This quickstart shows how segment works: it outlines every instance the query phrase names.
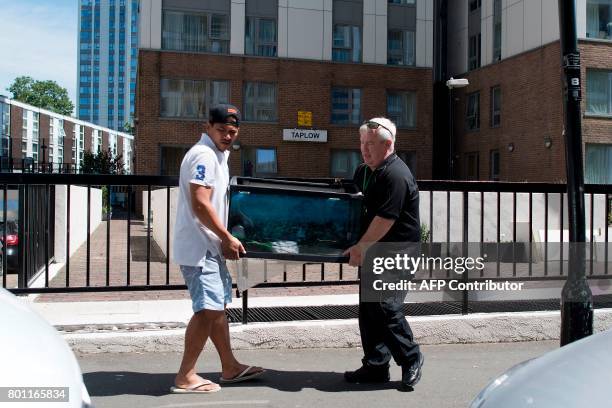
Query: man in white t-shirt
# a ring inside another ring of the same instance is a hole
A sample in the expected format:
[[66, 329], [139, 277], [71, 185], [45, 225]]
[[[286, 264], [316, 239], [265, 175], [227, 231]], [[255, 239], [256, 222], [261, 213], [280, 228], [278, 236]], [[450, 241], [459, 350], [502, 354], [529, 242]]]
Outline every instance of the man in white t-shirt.
[[171, 391], [175, 393], [209, 393], [219, 391], [220, 386], [198, 375], [195, 368], [196, 362], [208, 338], [212, 340], [220, 356], [222, 368], [220, 383], [234, 383], [250, 379], [263, 373], [264, 369], [239, 363], [233, 354], [230, 344], [229, 328], [225, 312], [226, 305], [231, 302], [232, 281], [224, 259], [237, 259], [245, 250], [241, 242], [227, 231], [227, 226], [229, 171], [227, 162], [230, 148], [238, 136], [241, 116], [239, 110], [232, 105], [220, 104], [210, 110], [206, 131], [198, 142], [186, 154], [181, 164], [176, 223], [174, 234], [173, 261], [179, 265], [192, 299], [193, 316], [188, 324], [185, 335], [185, 347], [182, 362]]

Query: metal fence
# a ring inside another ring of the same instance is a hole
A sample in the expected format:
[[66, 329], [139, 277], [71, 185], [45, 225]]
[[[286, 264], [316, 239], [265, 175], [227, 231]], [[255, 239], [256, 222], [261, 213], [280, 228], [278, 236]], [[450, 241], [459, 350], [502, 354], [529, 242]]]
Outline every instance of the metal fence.
[[[35, 254], [27, 250], [25, 264], [39, 270], [20, 271], [28, 283], [35, 276], [44, 277], [44, 283], [36, 287], [8, 288], [15, 293], [52, 293], [168, 290], [186, 289], [169, 260], [171, 236], [171, 188], [178, 186], [178, 178], [167, 176], [127, 176], [2, 173], [0, 177], [0, 184], [18, 186], [26, 193], [20, 200], [24, 208], [23, 217], [30, 220], [20, 226], [22, 242], [37, 242]], [[567, 239], [563, 233], [567, 226], [564, 193], [567, 187], [562, 184], [529, 183], [419, 181], [424, 241], [431, 246], [446, 242], [476, 242], [483, 245], [503, 243], [524, 244], [517, 250], [527, 253], [527, 261], [518, 261], [514, 256], [508, 263], [498, 253], [491, 271], [462, 275], [463, 281], [468, 282], [484, 277], [493, 280], [544, 282], [566, 280], [564, 249]], [[66, 204], [67, 212], [76, 205], [86, 208], [86, 238], [79, 257], [71, 256], [70, 240], [71, 226], [67, 216], [65, 235], [65, 264], [62, 275], [50, 282], [49, 267], [54, 255], [45, 249], [53, 247], [50, 222], [53, 196], [56, 186], [79, 186], [87, 191], [85, 202], [71, 202], [71, 188], [67, 189]], [[585, 189], [588, 213], [587, 220], [590, 242], [599, 241], [605, 248], [605, 267], [596, 269], [591, 262], [588, 279], [609, 279], [608, 258], [610, 199], [612, 195], [612, 185], [586, 185]], [[357, 285], [359, 281], [357, 274], [347, 274], [343, 265], [335, 265], [331, 274], [329, 264], [308, 263], [301, 265], [301, 274], [282, 273], [277, 279], [260, 281], [254, 288], [349, 285]], [[103, 195], [103, 225], [97, 229], [98, 238], [96, 252], [92, 255], [92, 190], [103, 187], [108, 191], [119, 188], [126, 193], [128, 209], [121, 218], [121, 231], [115, 230], [111, 238], [111, 219], [117, 219], [117, 214], [111, 215], [110, 194]], [[140, 208], [151, 209], [151, 191], [161, 192], [166, 202], [164, 214], [154, 214], [166, 223], [164, 248], [159, 248], [152, 238], [152, 219], [140, 216]], [[459, 300], [433, 302], [439, 305], [457, 304], [460, 312], [467, 313], [478, 310], [470, 299], [470, 292], [465, 290]], [[544, 261], [535, 269], [530, 245], [536, 241], [544, 244]], [[548, 249], [558, 254], [558, 271], [548, 270]], [[248, 290], [241, 293], [243, 303], [241, 321], [248, 322]], [[416, 277], [415, 282], [430, 278], [450, 279], [429, 270]], [[84, 273], [78, 282], [71, 265], [78, 261]], [[34, 202], [41, 203], [33, 214], [24, 211]], [[32, 238], [34, 225], [43, 225], [42, 232]], [[46, 214], [47, 220], [37, 218], [37, 214]], [[7, 287], [6, 272], [3, 276], [3, 286]], [[534, 236], [534, 230], [542, 234]], [[116, 247], [121, 240], [121, 248]]]
[[[19, 274], [19, 287], [24, 288], [30, 286], [43, 270], [46, 271], [46, 283], [48, 287], [48, 274], [49, 262], [54, 259], [55, 225], [55, 205], [54, 207], [55, 186], [19, 185], [18, 236], [17, 262]], [[7, 188], [5, 184], [4, 197], [7, 197]], [[6, 231], [3, 242], [7, 242]], [[7, 209], [6, 200], [3, 208]], [[7, 220], [6, 211], [3, 219]]]

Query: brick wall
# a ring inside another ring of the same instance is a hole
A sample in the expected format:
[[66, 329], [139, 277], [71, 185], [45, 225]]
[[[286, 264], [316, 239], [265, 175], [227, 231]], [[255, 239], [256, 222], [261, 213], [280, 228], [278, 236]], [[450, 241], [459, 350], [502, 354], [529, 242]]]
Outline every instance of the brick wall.
[[[20, 166], [22, 157], [21, 145], [22, 137], [23, 115], [23, 109], [20, 107], [11, 104], [10, 109], [10, 123], [11, 151], [11, 155], [15, 164]], [[48, 121], [47, 124], [48, 127]]]
[[[566, 181], [565, 154], [565, 145], [562, 133], [564, 117], [563, 110], [562, 73], [560, 54], [560, 46], [557, 42], [470, 72], [466, 76], [470, 82], [469, 86], [460, 90], [454, 90], [454, 129], [459, 156], [458, 169], [460, 178], [467, 177], [465, 154], [471, 152], [479, 152], [479, 179], [489, 180], [490, 150], [497, 149], [500, 153], [500, 181], [562, 182]], [[585, 111], [587, 95], [586, 90], [586, 68], [612, 69], [612, 43], [580, 42], [582, 66], [582, 110]], [[587, 143], [612, 143], [612, 120], [608, 118], [598, 118], [583, 114], [582, 121], [583, 146]], [[465, 123], [467, 94], [480, 90], [480, 131], [467, 131]], [[490, 127], [491, 111], [491, 90], [493, 86], [501, 86], [501, 127], [495, 128]], [[544, 137], [552, 139], [552, 148], [545, 148]], [[507, 147], [512, 142], [514, 149], [511, 153]]]
[[64, 148], [63, 163], [69, 164], [73, 164], [72, 155], [72, 149], [74, 142], [78, 143], [78, 133], [76, 136], [77, 140], [73, 142], [73, 138], [74, 134], [73, 132], [74, 128], [74, 123], [64, 120], [63, 125], [64, 123], [64, 130], [65, 134], [64, 143]]
[[[467, 177], [465, 154], [471, 152], [479, 152], [479, 179], [489, 180], [490, 151], [496, 149], [500, 152], [500, 181], [530, 181], [557, 182], [565, 179], [564, 146], [562, 137], [563, 115], [559, 42], [469, 72], [466, 76], [471, 84], [467, 88], [453, 90], [454, 132], [459, 159], [455, 171], [462, 179]], [[467, 95], [476, 91], [480, 91], [480, 130], [468, 131], [466, 125]], [[491, 89], [494, 85], [501, 87], [501, 126], [495, 128], [491, 127]], [[547, 149], [544, 144], [545, 136], [552, 140], [552, 147]], [[512, 152], [507, 148], [511, 144], [515, 147]]]
[[[278, 174], [283, 176], [330, 177], [330, 153], [332, 149], [359, 149], [358, 125], [347, 127], [330, 124], [331, 108], [331, 87], [336, 86], [362, 88], [362, 119], [386, 114], [386, 89], [417, 91], [417, 129], [398, 129], [396, 149], [417, 151], [418, 175], [422, 178], [431, 178], [432, 144], [432, 74], [430, 69], [418, 69], [365, 64], [346, 64], [297, 60], [227, 56], [150, 51], [140, 51], [136, 109], [136, 174], [159, 174], [161, 165], [160, 145], [191, 145], [197, 142], [206, 124], [202, 121], [168, 119], [160, 117], [160, 78], [209, 79], [230, 80], [230, 102], [243, 109], [243, 94], [244, 81], [273, 82], [277, 84], [277, 123], [243, 122], [240, 132], [241, 146], [276, 147]], [[283, 142], [282, 129], [297, 127], [297, 110], [312, 111], [314, 128], [328, 130], [328, 143]], [[233, 175], [240, 174], [241, 150], [230, 155], [230, 170]]]

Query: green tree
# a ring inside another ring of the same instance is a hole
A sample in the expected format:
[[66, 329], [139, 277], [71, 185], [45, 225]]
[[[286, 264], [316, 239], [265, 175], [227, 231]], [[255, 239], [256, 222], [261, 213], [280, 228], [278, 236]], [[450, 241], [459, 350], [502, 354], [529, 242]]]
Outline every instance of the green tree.
[[83, 157], [81, 167], [81, 172], [85, 174], [109, 174], [118, 175], [123, 174], [123, 168], [122, 155], [120, 155], [113, 157], [110, 148], [106, 151], [100, 151], [95, 154], [89, 151], [85, 151]]
[[134, 135], [135, 131], [135, 127], [131, 121], [126, 121], [123, 126], [123, 130], [124, 132], [129, 134]]
[[37, 107], [45, 109], [64, 115], [68, 116], [72, 114], [74, 106], [69, 97], [66, 89], [60, 86], [54, 81], [49, 80], [43, 81], [39, 81], [27, 76], [21, 76], [16, 78], [12, 84], [6, 89], [13, 94], [14, 99]]

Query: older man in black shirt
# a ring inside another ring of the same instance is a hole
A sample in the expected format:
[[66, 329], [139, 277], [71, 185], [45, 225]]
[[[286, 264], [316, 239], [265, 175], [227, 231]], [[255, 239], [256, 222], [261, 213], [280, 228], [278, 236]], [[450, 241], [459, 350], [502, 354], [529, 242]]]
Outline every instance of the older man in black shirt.
[[[366, 249], [378, 242], [420, 242], [419, 199], [418, 188], [412, 174], [407, 166], [393, 151], [397, 127], [387, 118], [373, 118], [360, 127], [361, 152], [364, 162], [355, 172], [354, 181], [364, 195], [364, 210], [362, 216], [362, 235], [358, 243], [344, 252], [350, 256], [349, 264], [353, 266], [361, 266]], [[379, 302], [365, 302], [360, 299], [359, 310], [359, 323], [364, 355], [361, 368], [344, 374], [347, 382], [358, 383], [385, 382], [389, 381], [389, 363], [391, 356], [402, 369], [402, 389], [411, 389], [420, 379], [424, 358], [413, 338], [413, 334], [402, 312], [403, 299], [391, 297]], [[364, 269], [361, 274], [372, 274], [371, 270]]]

